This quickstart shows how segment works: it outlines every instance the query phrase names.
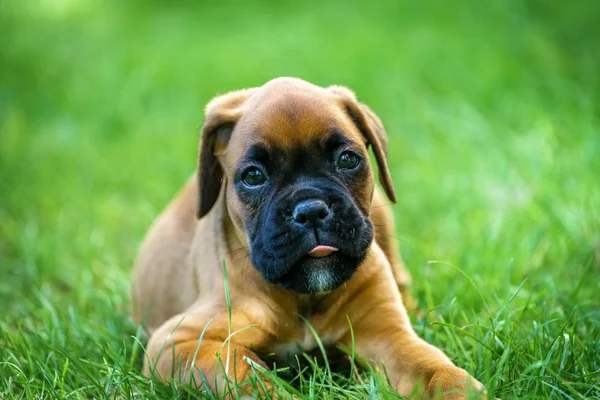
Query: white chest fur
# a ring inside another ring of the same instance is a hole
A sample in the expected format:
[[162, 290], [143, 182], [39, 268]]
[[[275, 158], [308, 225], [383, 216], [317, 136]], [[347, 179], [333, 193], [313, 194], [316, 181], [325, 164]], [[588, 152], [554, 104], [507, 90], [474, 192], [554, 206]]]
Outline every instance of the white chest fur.
[[[283, 342], [278, 342], [273, 345], [273, 351], [276, 355], [284, 357], [305, 352], [309, 352], [316, 349], [318, 346], [318, 341], [308, 327], [304, 325], [300, 333], [299, 337], [294, 340]], [[341, 330], [336, 332], [319, 335], [319, 339], [325, 348], [335, 345], [342, 337], [345, 331]]]

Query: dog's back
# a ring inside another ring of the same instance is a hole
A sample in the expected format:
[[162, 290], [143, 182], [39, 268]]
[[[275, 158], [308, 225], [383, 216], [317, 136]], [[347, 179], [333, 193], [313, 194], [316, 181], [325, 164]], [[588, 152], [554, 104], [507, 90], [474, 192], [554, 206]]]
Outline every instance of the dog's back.
[[134, 267], [131, 306], [131, 313], [134, 320], [138, 323], [144, 323], [151, 329], [156, 328], [170, 317], [185, 310], [197, 297], [197, 289], [193, 277], [193, 272], [188, 259], [198, 220], [196, 216], [197, 198], [197, 180], [195, 176], [189, 180], [178, 194], [155, 221], [147, 234], [141, 247]]

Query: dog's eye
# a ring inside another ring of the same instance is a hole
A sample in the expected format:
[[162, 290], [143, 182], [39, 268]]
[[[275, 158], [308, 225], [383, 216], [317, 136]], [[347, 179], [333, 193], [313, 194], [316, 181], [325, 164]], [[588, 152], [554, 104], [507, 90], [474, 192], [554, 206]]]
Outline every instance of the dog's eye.
[[357, 167], [359, 163], [359, 158], [355, 153], [348, 151], [344, 151], [340, 156], [338, 160], [337, 164], [340, 169], [353, 169]]
[[257, 186], [263, 184], [267, 179], [265, 175], [259, 169], [255, 167], [251, 167], [244, 172], [242, 179], [246, 185], [251, 186]]

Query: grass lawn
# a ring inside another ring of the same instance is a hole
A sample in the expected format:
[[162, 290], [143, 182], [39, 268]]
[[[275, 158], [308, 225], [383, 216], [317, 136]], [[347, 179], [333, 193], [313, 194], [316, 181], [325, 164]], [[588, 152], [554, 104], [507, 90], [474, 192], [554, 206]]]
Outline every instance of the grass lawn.
[[[501, 398], [600, 398], [600, 50], [600, 5], [597, 1], [559, 2], [518, 1], [320, 2], [309, 8], [304, 2], [192, 2], [57, 0], [30, 1], [4, 0], [0, 8], [0, 399], [180, 398], [195, 394], [141, 376], [144, 339], [127, 315], [131, 264], [147, 227], [194, 169], [203, 107], [211, 97], [230, 90], [259, 85], [276, 76], [298, 76], [319, 85], [346, 84], [383, 119], [390, 137], [390, 163], [399, 200], [395, 208], [398, 238], [423, 313], [412, 317], [416, 331], [487, 385], [491, 392]], [[308, 369], [281, 390], [282, 397], [294, 392], [298, 398], [393, 398], [382, 377], [366, 371], [356, 376], [335, 376], [320, 368]]]

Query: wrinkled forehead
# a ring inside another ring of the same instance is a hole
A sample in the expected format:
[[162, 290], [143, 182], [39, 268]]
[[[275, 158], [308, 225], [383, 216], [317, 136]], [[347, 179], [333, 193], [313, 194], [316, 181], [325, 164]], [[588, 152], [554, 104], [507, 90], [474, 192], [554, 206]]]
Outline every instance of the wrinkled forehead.
[[353, 144], [366, 146], [365, 138], [360, 133], [340, 104], [333, 98], [308, 94], [295, 94], [285, 93], [257, 99], [238, 122], [229, 144], [236, 162], [249, 149], [256, 144], [282, 150], [311, 148], [318, 143], [323, 143], [332, 138], [339, 140], [342, 138]]

